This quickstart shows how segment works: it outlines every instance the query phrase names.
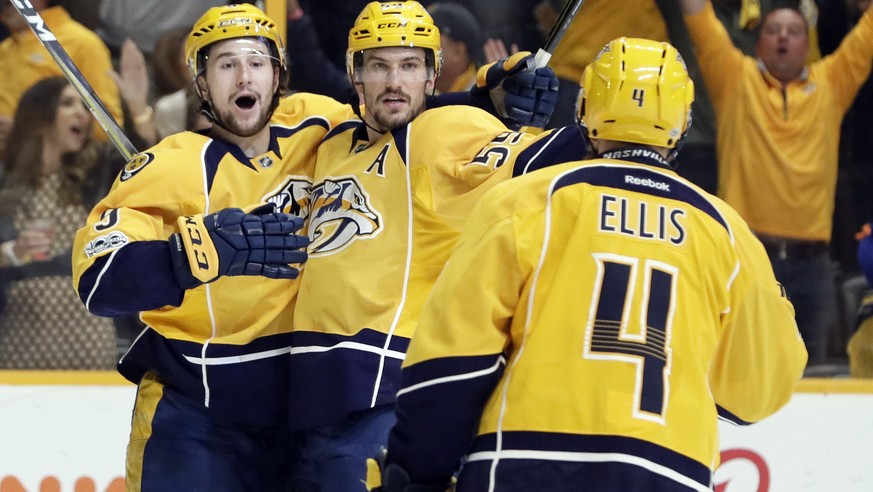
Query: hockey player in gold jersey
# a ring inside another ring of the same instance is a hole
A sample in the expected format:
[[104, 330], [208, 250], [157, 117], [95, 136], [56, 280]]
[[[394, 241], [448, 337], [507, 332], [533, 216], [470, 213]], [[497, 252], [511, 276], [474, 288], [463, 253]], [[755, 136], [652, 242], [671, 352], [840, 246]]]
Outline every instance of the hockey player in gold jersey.
[[[76, 239], [73, 256], [75, 289], [90, 311], [103, 317], [139, 313], [146, 326], [117, 366], [122, 375], [139, 386], [128, 450], [126, 483], [129, 489], [166, 492], [200, 490], [218, 491], [281, 490], [290, 472], [288, 413], [292, 316], [298, 285], [295, 266], [307, 256], [299, 249], [307, 240], [289, 233], [308, 215], [315, 151], [329, 129], [355, 116], [350, 107], [320, 95], [298, 93], [279, 99], [286, 70], [283, 43], [274, 22], [253, 5], [241, 4], [211, 8], [196, 23], [187, 40], [186, 55], [204, 112], [212, 122], [211, 131], [175, 134], [130, 160], [110, 192], [94, 209]], [[493, 90], [505, 89], [501, 114], [520, 125], [533, 124], [549, 115], [552, 107], [535, 103], [557, 87], [525, 86], [537, 81], [522, 70], [490, 80]], [[491, 92], [439, 95], [427, 104], [467, 103], [490, 107]]]
[[[295, 490], [358, 491], [365, 474], [364, 460], [384, 445], [393, 419], [393, 400], [399, 385], [399, 368], [422, 306], [467, 216], [483, 193], [497, 183], [555, 159], [581, 158], [586, 153], [578, 128], [568, 128], [538, 136], [514, 132], [483, 110], [462, 106], [424, 110], [423, 100], [433, 89], [440, 66], [440, 34], [428, 14], [417, 1], [368, 3], [350, 32], [346, 67], [364, 105], [363, 116], [333, 128], [319, 148], [313, 182], [308, 229], [312, 241], [295, 311], [290, 402], [292, 425], [300, 428]], [[505, 68], [531, 60], [530, 53], [523, 53], [480, 72], [480, 86]], [[531, 86], [553, 84], [552, 70], [542, 67], [529, 73]]]
[[456, 491], [562, 491], [595, 490], [600, 492], [710, 490], [719, 455], [718, 417], [742, 424], [757, 422], [787, 404], [808, 358], [793, 318], [794, 309], [777, 282], [764, 248], [734, 210], [669, 169], [688, 124], [694, 88], [679, 53], [668, 43], [622, 38], [610, 42], [584, 73], [579, 111], [597, 158], [557, 165], [502, 183], [487, 193], [473, 210], [449, 260], [429, 298], [404, 363], [397, 403], [397, 423], [391, 432], [382, 473], [371, 461], [370, 485], [386, 492], [444, 490], [461, 464]]
[[[198, 20], [187, 41], [186, 54], [205, 111], [213, 123], [210, 132], [186, 132], [171, 136], [128, 162], [108, 195], [97, 205], [76, 237], [73, 253], [74, 287], [91, 312], [108, 317], [139, 312], [146, 327], [119, 363], [119, 371], [138, 386], [127, 458], [126, 483], [130, 491], [194, 491], [280, 490], [289, 467], [281, 461], [291, 440], [283, 433], [287, 416], [287, 363], [293, 302], [297, 287], [295, 264], [305, 259], [305, 238], [289, 234], [305, 217], [315, 149], [331, 124], [344, 120], [352, 113], [342, 105], [324, 96], [298, 94], [279, 101], [280, 83], [286, 70], [283, 44], [273, 22], [251, 4], [213, 7]], [[252, 209], [260, 205], [257, 213], [245, 213], [232, 207]]]
[[[328, 129], [355, 116], [350, 107], [320, 95], [298, 93], [279, 99], [286, 72], [284, 45], [273, 21], [253, 5], [243, 4], [211, 8], [196, 23], [187, 40], [186, 55], [204, 112], [212, 122], [211, 131], [175, 134], [130, 160], [110, 192], [94, 209], [76, 239], [73, 256], [74, 286], [91, 313], [107, 316], [139, 313], [146, 326], [117, 366], [122, 375], [139, 386], [128, 450], [126, 482], [129, 490], [192, 491], [281, 490], [289, 473], [288, 396], [293, 308], [297, 293], [296, 265], [307, 256], [299, 249], [307, 240], [289, 233], [308, 215], [315, 151]], [[525, 71], [490, 80], [495, 88], [507, 88], [503, 115], [523, 126], [549, 116], [550, 108], [531, 105], [553, 88], [524, 86]], [[428, 97], [428, 104], [470, 103], [489, 107], [491, 93]]]

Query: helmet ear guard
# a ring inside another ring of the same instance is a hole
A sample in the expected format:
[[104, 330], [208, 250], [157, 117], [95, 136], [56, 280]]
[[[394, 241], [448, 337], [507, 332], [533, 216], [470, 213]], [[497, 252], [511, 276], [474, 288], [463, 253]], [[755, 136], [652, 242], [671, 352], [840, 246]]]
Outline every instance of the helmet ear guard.
[[434, 77], [438, 76], [441, 68], [442, 58], [439, 29], [435, 25], [431, 16], [419, 2], [408, 0], [396, 2], [382, 2], [374, 1], [367, 4], [357, 18], [353, 27], [349, 32], [349, 40], [346, 55], [346, 68], [351, 82], [356, 83], [356, 70], [363, 63], [362, 51], [369, 49], [387, 47], [419, 47], [425, 49], [425, 61], [434, 69]]
[[579, 119], [590, 138], [619, 141], [673, 149], [670, 159], [675, 158], [679, 145], [691, 124], [691, 105], [694, 99], [694, 88], [683, 59], [677, 50], [669, 44], [642, 39], [622, 37], [608, 43], [595, 60], [584, 70], [577, 107]]

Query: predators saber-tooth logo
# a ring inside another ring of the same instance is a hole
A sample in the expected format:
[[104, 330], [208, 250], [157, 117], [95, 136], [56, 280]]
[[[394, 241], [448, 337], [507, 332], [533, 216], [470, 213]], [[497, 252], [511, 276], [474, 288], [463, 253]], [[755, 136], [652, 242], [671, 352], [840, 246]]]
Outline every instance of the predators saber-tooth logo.
[[369, 197], [355, 177], [351, 176], [325, 181], [315, 186], [311, 195], [311, 205], [312, 209], [309, 224], [309, 233], [311, 241], [309, 252], [311, 256], [330, 253], [344, 249], [357, 239], [368, 239], [376, 236], [382, 230], [382, 216], [369, 204]]
[[290, 214], [304, 219], [309, 215], [310, 192], [312, 185], [311, 181], [305, 177], [297, 176], [290, 176], [282, 185], [272, 192], [263, 197], [263, 201], [273, 204], [276, 210], [281, 212]]

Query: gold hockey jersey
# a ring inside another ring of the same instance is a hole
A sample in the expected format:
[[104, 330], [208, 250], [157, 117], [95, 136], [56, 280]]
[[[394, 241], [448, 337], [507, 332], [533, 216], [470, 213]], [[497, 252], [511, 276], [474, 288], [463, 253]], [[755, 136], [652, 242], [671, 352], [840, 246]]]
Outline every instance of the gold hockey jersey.
[[78, 231], [73, 248], [73, 285], [92, 314], [115, 316], [139, 312], [147, 327], [118, 364], [121, 374], [136, 383], [147, 370], [155, 371], [163, 382], [180, 387], [188, 394], [203, 401], [205, 406], [239, 422], [261, 425], [283, 422], [286, 416], [287, 366], [293, 309], [299, 281], [245, 276], [223, 277], [190, 290], [183, 290], [174, 277], [167, 238], [177, 230], [176, 221], [179, 216], [212, 213], [228, 207], [250, 208], [258, 204], [273, 203], [278, 210], [306, 217], [316, 149], [331, 126], [352, 116], [350, 108], [326, 97], [300, 93], [283, 99], [270, 123], [271, 141], [267, 153], [249, 159], [238, 146], [189, 131], [169, 137], [147, 151], [137, 155], [125, 166], [108, 195], [93, 209], [84, 227]]
[[578, 128], [564, 128], [537, 136], [509, 131], [502, 123], [483, 111], [463, 105], [428, 110], [406, 126], [386, 134], [373, 142], [366, 142], [366, 129], [360, 120], [333, 129], [319, 148], [311, 198], [309, 259], [304, 268], [293, 324], [291, 425], [302, 427], [339, 422], [347, 413], [394, 401], [399, 384], [399, 369], [423, 304], [450, 251], [467, 216], [485, 192], [498, 183], [548, 163], [581, 158], [586, 150]]
[[806, 352], [794, 321], [794, 311], [775, 278], [764, 249], [732, 208], [666, 169], [659, 155], [644, 149], [624, 149], [592, 161], [566, 163], [503, 183], [487, 194], [474, 211], [428, 301], [405, 362], [397, 405], [398, 423], [390, 435], [387, 460], [405, 467], [414, 482], [437, 483], [450, 477], [466, 453], [457, 491], [506, 491], [551, 490], [645, 491], [709, 490], [719, 454], [717, 424], [719, 416], [740, 424], [759, 421], [787, 403], [806, 363]]

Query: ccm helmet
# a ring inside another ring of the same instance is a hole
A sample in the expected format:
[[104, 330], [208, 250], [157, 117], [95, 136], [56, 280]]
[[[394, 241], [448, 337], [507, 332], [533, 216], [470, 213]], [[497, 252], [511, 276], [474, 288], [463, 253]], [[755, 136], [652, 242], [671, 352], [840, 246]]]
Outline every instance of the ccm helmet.
[[287, 72], [285, 48], [275, 22], [262, 11], [250, 3], [212, 7], [208, 10], [196, 22], [186, 41], [185, 50], [186, 59], [192, 78], [197, 78], [205, 69], [209, 46], [216, 42], [231, 39], [251, 37], [259, 37], [265, 40], [280, 69], [280, 80], [285, 80]]
[[358, 16], [353, 27], [350, 31], [346, 62], [349, 77], [354, 81], [356, 68], [362, 64], [362, 50], [385, 47], [420, 47], [425, 49], [426, 61], [429, 67], [433, 67], [435, 75], [438, 75], [441, 67], [441, 52], [439, 31], [430, 15], [418, 1], [384, 2], [373, 1], [368, 4]]
[[677, 50], [668, 43], [635, 38], [622, 37], [609, 42], [591, 64], [587, 66], [582, 77], [579, 107], [579, 117], [591, 138], [606, 139], [675, 149], [690, 125], [691, 105], [694, 99], [694, 88], [683, 59]]

